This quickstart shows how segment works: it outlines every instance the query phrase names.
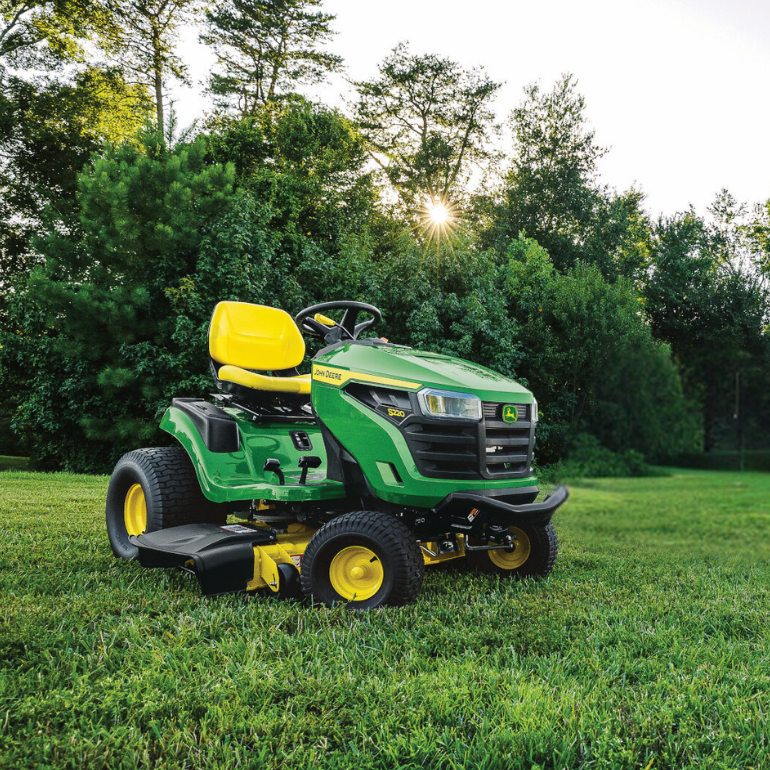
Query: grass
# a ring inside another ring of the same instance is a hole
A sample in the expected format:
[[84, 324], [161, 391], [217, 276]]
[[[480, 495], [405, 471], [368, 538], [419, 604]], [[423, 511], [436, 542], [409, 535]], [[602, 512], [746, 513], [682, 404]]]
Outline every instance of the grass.
[[10, 456], [0, 455], [0, 470], [26, 470], [29, 465], [29, 459], [25, 457]]
[[0, 768], [477, 768], [481, 770], [528, 768], [764, 768], [770, 751], [770, 475], [674, 471], [670, 477], [575, 482], [571, 499], [555, 520], [563, 548], [554, 573], [545, 581], [506, 582], [449, 568], [429, 572], [416, 605], [357, 614], [245, 596], [202, 599], [194, 578], [175, 571], [152, 571], [112, 558], [102, 523], [107, 478], [6, 471], [0, 481]]

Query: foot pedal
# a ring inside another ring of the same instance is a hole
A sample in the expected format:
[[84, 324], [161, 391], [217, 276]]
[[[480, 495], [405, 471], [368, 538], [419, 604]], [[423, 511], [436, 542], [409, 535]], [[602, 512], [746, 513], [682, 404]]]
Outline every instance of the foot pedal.
[[250, 524], [189, 524], [131, 537], [130, 541], [139, 548], [138, 560], [141, 565], [147, 567], [178, 567], [196, 573], [204, 596], [244, 591], [254, 572], [254, 545], [268, 544], [276, 542], [276, 533], [272, 530]]

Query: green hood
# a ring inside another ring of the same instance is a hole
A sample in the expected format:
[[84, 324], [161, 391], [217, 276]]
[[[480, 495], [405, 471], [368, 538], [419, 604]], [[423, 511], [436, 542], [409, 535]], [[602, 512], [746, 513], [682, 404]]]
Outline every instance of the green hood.
[[[338, 383], [359, 379], [377, 384], [377, 379], [401, 381], [399, 385], [393, 382], [382, 382], [384, 386], [400, 387], [412, 390], [429, 387], [472, 393], [487, 401], [515, 401], [519, 403], [531, 403], [532, 393], [513, 380], [483, 366], [461, 359], [439, 354], [415, 350], [408, 347], [392, 345], [376, 345], [348, 343], [323, 352], [314, 359], [314, 380], [324, 375], [319, 366], [325, 365], [333, 369], [347, 372]], [[331, 379], [323, 380], [331, 385]], [[366, 376], [358, 379], [357, 374]]]

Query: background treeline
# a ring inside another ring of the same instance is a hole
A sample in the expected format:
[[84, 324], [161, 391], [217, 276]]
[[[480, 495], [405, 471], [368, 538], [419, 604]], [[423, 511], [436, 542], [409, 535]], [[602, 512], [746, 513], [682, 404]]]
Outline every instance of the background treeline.
[[[370, 81], [353, 81], [349, 107], [339, 110], [299, 95], [342, 66], [332, 47], [332, 19], [315, 0], [228, 0], [208, 9], [194, 0], [0, 1], [0, 454], [29, 454], [40, 468], [107, 472], [122, 451], [161, 441], [156, 415], [174, 396], [204, 396], [212, 387], [207, 367], [206, 330], [213, 305], [224, 298], [279, 306], [293, 314], [306, 305], [330, 299], [359, 299], [380, 306], [386, 318], [379, 332], [392, 340], [480, 362], [529, 384], [542, 406], [538, 456], [545, 463], [600, 445], [631, 463], [669, 460], [686, 452], [765, 445], [770, 419], [767, 274], [770, 269], [770, 202], [748, 208], [722, 190], [705, 218], [690, 210], [652, 220], [637, 189], [620, 193], [601, 184], [596, 167], [605, 150], [596, 144], [576, 82], [569, 74], [547, 88], [533, 84], [503, 126], [490, 107], [499, 87], [482, 69], [467, 70], [450, 60], [396, 46]], [[194, 23], [218, 59], [207, 86], [216, 107], [200, 124], [180, 132], [165, 95], [171, 82], [189, 77], [176, 47], [179, 28]], [[432, 204], [442, 204], [451, 216], [443, 228], [428, 216]]]

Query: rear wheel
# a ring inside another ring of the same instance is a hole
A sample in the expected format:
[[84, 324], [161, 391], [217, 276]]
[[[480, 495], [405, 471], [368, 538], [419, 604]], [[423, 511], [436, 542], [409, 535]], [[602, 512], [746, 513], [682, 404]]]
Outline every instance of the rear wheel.
[[[514, 538], [514, 548], [478, 551], [466, 550], [466, 559], [469, 565], [481, 572], [509, 577], [546, 576], [552, 571], [558, 554], [558, 538], [553, 523], [545, 525], [527, 525], [509, 527], [509, 532]], [[487, 545], [487, 543], [470, 537], [469, 545]]]
[[349, 608], [370, 609], [385, 605], [400, 606], [413, 602], [419, 593], [424, 575], [424, 562], [414, 535], [403, 523], [386, 514], [368, 511], [358, 511], [339, 516], [323, 527], [313, 536], [303, 557], [301, 572], [301, 582], [304, 593], [314, 601], [328, 605], [345, 602]]
[[140, 448], [124, 455], [117, 463], [110, 480], [106, 505], [106, 519], [109, 541], [115, 556], [125, 559], [134, 559], [139, 551], [129, 540], [129, 535], [136, 535], [189, 523], [224, 522], [226, 515], [224, 507], [209, 501], [202, 494], [192, 462], [184, 449], [180, 447]]

